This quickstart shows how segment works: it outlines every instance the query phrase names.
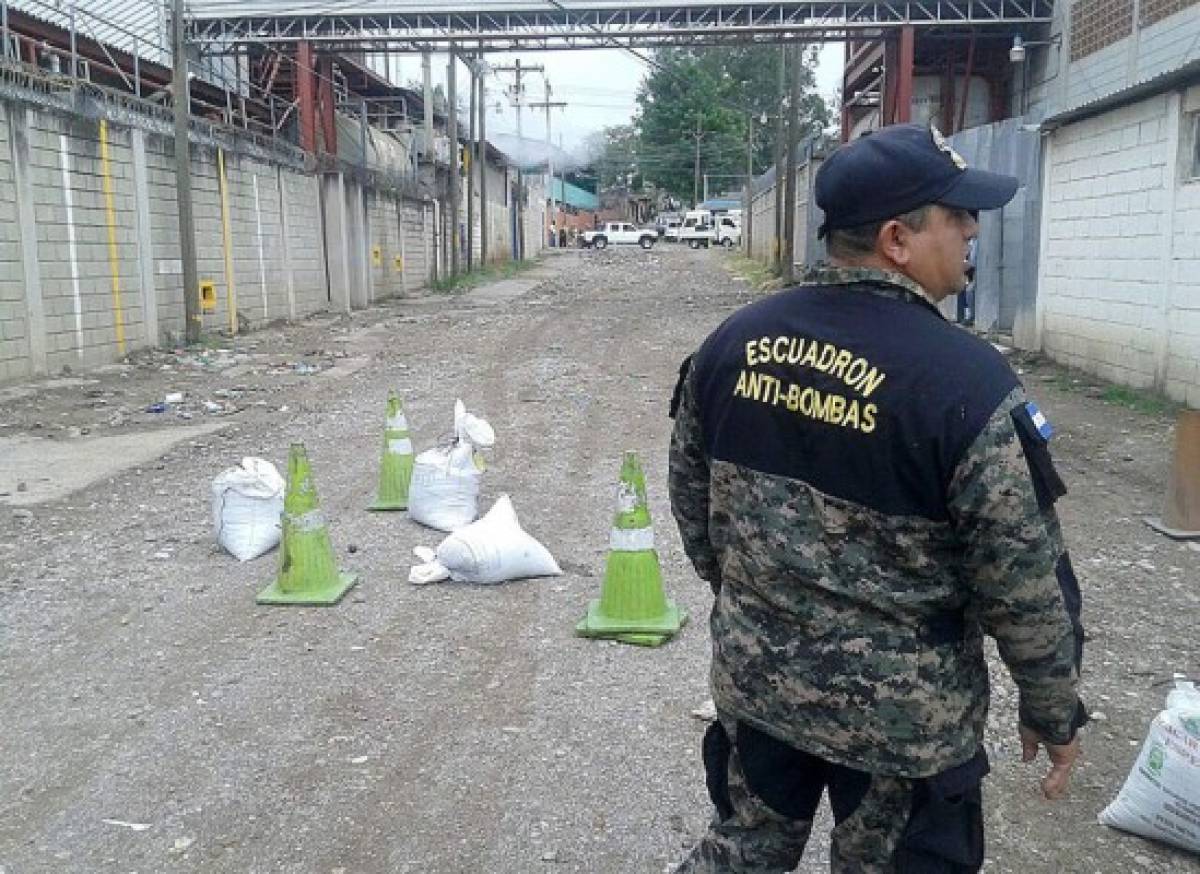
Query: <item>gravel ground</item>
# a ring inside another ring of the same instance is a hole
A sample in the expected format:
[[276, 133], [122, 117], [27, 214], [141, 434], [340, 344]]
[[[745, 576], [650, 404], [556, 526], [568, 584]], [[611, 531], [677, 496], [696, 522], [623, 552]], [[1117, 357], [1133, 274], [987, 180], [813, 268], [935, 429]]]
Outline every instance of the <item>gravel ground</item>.
[[[41, 477], [1, 488], [0, 563], [0, 751], [0, 873], [49, 872], [662, 872], [703, 831], [708, 813], [697, 749], [703, 725], [688, 714], [706, 697], [708, 591], [687, 566], [666, 503], [667, 404], [679, 359], [728, 313], [755, 295], [725, 269], [725, 254], [659, 247], [655, 251], [556, 252], [523, 285], [390, 303], [352, 316], [328, 316], [250, 334], [202, 356], [155, 353], [101, 371], [0, 391], [0, 440], [81, 441], [210, 423], [227, 425], [216, 433], [188, 436], [161, 457], [61, 498], [34, 502]], [[1059, 506], [1087, 600], [1086, 697], [1098, 712], [1070, 798], [1053, 806], [1036, 800], [1036, 770], [1020, 765], [1011, 684], [997, 673], [988, 786], [989, 872], [1200, 871], [1195, 858], [1098, 826], [1095, 816], [1120, 788], [1173, 671], [1196, 672], [1200, 553], [1155, 535], [1140, 519], [1161, 509], [1169, 463], [1173, 418], [1102, 402], [1099, 388], [1033, 359], [1017, 361], [1033, 394], [1059, 428], [1055, 454], [1072, 492]], [[557, 555], [565, 576], [489, 587], [407, 585], [413, 547], [440, 540], [399, 514], [371, 514], [385, 393], [401, 391], [418, 450], [446, 437], [456, 396], [494, 425], [498, 439], [483, 480], [484, 505], [509, 492], [524, 525]], [[241, 565], [211, 543], [207, 490], [214, 474], [250, 454], [282, 464], [292, 440], [305, 441], [341, 565], [361, 580], [335, 609], [257, 608], [253, 596], [274, 574], [274, 556]], [[583, 640], [571, 634], [602, 576], [617, 471], [624, 448], [643, 455], [666, 586], [693, 619], [678, 639], [657, 650]], [[802, 872], [827, 868], [827, 844], [815, 838]], [[154, 413], [145, 408], [178, 390], [185, 403]]]

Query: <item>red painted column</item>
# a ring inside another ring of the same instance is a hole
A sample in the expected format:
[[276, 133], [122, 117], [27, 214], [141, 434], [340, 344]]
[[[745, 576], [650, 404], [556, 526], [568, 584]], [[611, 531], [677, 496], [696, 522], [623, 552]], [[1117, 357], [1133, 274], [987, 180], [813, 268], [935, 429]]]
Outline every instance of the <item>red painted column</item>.
[[899, 56], [897, 67], [895, 119], [896, 123], [908, 123], [911, 119], [911, 110], [913, 95], [913, 76], [915, 35], [913, 25], [903, 25], [900, 34]]
[[317, 111], [314, 87], [314, 55], [311, 43], [302, 41], [297, 44], [295, 59], [295, 88], [300, 135], [300, 147], [306, 151], [313, 153], [316, 149]]
[[330, 155], [336, 155], [338, 151], [337, 146], [337, 134], [334, 95], [332, 87], [333, 67], [332, 59], [323, 56], [317, 63], [317, 74], [319, 78], [317, 82], [318, 100], [318, 105], [324, 152]]

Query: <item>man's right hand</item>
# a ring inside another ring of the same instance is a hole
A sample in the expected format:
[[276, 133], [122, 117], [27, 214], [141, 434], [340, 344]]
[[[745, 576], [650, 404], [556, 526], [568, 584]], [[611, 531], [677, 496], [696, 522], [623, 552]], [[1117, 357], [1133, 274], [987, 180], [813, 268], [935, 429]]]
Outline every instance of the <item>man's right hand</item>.
[[1035, 731], [1023, 725], [1019, 725], [1019, 732], [1022, 745], [1022, 761], [1029, 763], [1036, 759], [1039, 747], [1044, 747], [1051, 762], [1051, 768], [1041, 782], [1041, 789], [1045, 799], [1054, 800], [1066, 795], [1072, 770], [1080, 754], [1080, 744], [1078, 735], [1067, 744], [1054, 744], [1047, 742]]

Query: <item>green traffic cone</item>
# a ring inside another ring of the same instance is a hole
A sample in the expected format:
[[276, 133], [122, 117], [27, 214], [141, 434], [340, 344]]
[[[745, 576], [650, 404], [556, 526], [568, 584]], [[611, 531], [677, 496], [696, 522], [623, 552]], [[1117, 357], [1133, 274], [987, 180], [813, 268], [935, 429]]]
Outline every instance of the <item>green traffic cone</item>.
[[646, 497], [644, 474], [635, 452], [626, 452], [622, 463], [616, 513], [610, 539], [610, 547], [600, 599], [591, 601], [585, 616], [575, 629], [579, 636], [607, 638], [644, 646], [659, 646], [679, 631], [686, 620], [686, 614], [664, 596], [661, 574]]
[[289, 455], [287, 489], [281, 523], [280, 568], [276, 580], [257, 595], [258, 604], [334, 605], [357, 580], [355, 575], [338, 573], [324, 517], [312, 481], [310, 467], [303, 444], [292, 444]]
[[409, 489], [414, 465], [413, 451], [402, 403], [394, 391], [388, 393], [379, 486], [376, 499], [369, 509], [381, 511], [407, 509]]

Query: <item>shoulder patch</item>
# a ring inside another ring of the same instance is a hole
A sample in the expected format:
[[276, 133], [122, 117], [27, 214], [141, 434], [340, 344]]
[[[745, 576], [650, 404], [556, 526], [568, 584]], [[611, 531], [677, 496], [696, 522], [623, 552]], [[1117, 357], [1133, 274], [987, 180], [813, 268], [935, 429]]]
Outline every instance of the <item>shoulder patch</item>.
[[1022, 420], [1021, 424], [1026, 426], [1025, 430], [1031, 434], [1036, 434], [1044, 444], [1049, 441], [1054, 434], [1054, 428], [1036, 404], [1030, 401], [1013, 411], [1013, 417]]
[[1066, 486], [1054, 467], [1047, 444], [1055, 430], [1034, 403], [1028, 402], [1012, 408], [1010, 415], [1029, 467], [1039, 506], [1044, 510], [1050, 507], [1060, 497], [1067, 493]]

